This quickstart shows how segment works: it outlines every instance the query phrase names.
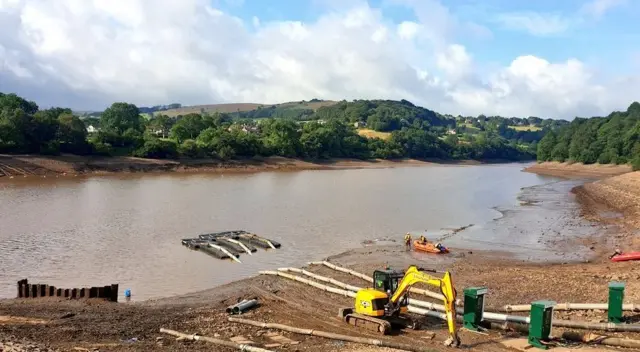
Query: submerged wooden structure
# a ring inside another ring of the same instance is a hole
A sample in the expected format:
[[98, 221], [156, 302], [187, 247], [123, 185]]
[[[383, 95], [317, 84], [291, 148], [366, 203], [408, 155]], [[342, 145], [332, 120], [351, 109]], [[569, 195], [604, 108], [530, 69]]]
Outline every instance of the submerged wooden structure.
[[230, 259], [239, 262], [239, 256], [244, 253], [250, 255], [257, 251], [257, 247], [268, 250], [280, 248], [281, 244], [273, 240], [265, 238], [243, 230], [236, 230], [234, 231], [226, 231], [214, 233], [201, 234], [196, 238], [183, 239], [181, 243], [191, 249], [202, 251], [218, 259]]

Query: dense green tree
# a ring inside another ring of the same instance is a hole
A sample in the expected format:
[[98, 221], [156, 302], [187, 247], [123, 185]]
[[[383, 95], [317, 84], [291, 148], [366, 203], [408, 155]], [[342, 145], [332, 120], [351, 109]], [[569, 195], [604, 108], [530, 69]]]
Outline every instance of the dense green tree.
[[[612, 163], [618, 164], [633, 161], [640, 149], [640, 104], [633, 102], [625, 112], [613, 112], [608, 117], [578, 118], [574, 119], [571, 123], [564, 125], [557, 130], [557, 138], [550, 143], [552, 139], [548, 133], [538, 146], [538, 160], [542, 161], [549, 160], [581, 162], [589, 164], [597, 162], [605, 164]], [[551, 153], [547, 152], [551, 144]]]
[[90, 148], [87, 142], [87, 132], [86, 127], [83, 121], [69, 112], [59, 114], [58, 119], [59, 127], [57, 131], [56, 139], [60, 144], [61, 151], [69, 153], [82, 154], [90, 153]]
[[553, 132], [548, 132], [538, 145], [537, 154], [537, 158], [542, 161], [551, 160], [554, 148], [557, 142], [556, 134]]
[[298, 125], [294, 122], [290, 120], [274, 119], [276, 120], [267, 120], [260, 124], [262, 132], [262, 141], [268, 152], [277, 155], [288, 157], [295, 157], [299, 155], [301, 150], [300, 139], [300, 133]]
[[193, 139], [197, 138], [200, 133], [206, 128], [205, 122], [200, 114], [188, 114], [179, 119], [173, 126], [171, 129], [171, 137], [180, 143], [187, 139]]
[[141, 135], [144, 130], [143, 120], [138, 109], [135, 105], [121, 102], [118, 102], [113, 104], [102, 113], [100, 121], [101, 130], [112, 132], [118, 135], [123, 135], [126, 131], [131, 130], [139, 132]]

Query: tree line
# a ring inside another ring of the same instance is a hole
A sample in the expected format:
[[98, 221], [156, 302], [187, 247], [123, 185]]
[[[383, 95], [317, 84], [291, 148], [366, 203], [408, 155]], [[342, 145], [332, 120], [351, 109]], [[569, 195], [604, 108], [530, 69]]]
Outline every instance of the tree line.
[[[0, 152], [19, 153], [102, 155], [106, 156], [127, 155], [150, 158], [214, 158], [222, 160], [260, 156], [278, 156], [313, 159], [344, 158], [368, 159], [373, 158], [391, 159], [395, 158], [486, 159], [521, 160], [535, 158], [535, 149], [502, 137], [498, 130], [487, 129], [473, 136], [462, 137], [443, 134], [451, 120], [406, 101], [357, 101], [353, 103], [340, 103], [334, 107], [317, 109], [311, 122], [287, 118], [269, 118], [254, 120], [236, 120], [232, 115], [223, 113], [203, 114], [190, 114], [173, 118], [158, 113], [148, 118], [143, 117], [139, 108], [132, 104], [122, 102], [114, 103], [96, 118], [82, 119], [74, 115], [70, 109], [60, 108], [41, 109], [34, 103], [16, 95], [0, 93]], [[367, 138], [359, 134], [354, 121], [374, 125], [377, 129], [391, 131], [388, 138]], [[86, 121], [99, 128], [96, 132], [88, 133]]]
[[542, 161], [566, 161], [587, 163], [618, 164], [632, 163], [634, 170], [640, 170], [640, 103], [634, 102], [623, 112], [617, 111], [610, 114], [606, 117], [576, 118], [569, 124], [555, 131], [551, 131], [544, 136], [537, 147], [537, 160]]

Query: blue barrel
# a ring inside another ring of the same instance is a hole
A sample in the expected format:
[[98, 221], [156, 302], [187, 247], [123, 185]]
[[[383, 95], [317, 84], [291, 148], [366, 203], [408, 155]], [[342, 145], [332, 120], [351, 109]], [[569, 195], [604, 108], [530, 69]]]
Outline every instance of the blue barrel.
[[130, 298], [131, 296], [131, 291], [130, 289], [126, 289], [124, 293], [126, 298]]

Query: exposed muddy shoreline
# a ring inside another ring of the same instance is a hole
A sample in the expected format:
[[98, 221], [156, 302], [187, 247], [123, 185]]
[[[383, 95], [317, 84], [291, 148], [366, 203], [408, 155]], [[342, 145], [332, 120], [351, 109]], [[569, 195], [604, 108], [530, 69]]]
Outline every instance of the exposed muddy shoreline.
[[270, 157], [223, 161], [211, 159], [190, 159], [172, 160], [150, 159], [131, 157], [86, 157], [74, 155], [51, 156], [33, 155], [14, 155], [0, 154], [0, 179], [21, 177], [38, 176], [42, 177], [51, 176], [57, 177], [87, 175], [104, 175], [142, 173], [251, 173], [269, 171], [285, 171], [384, 168], [439, 165], [460, 165], [500, 164], [508, 162], [499, 160], [486, 161], [464, 160], [442, 160], [438, 159], [426, 160], [407, 159], [389, 160], [378, 159], [368, 160], [344, 159], [316, 160], [307, 160], [277, 157]]
[[626, 164], [622, 165], [608, 164], [597, 164], [587, 165], [580, 163], [543, 162], [534, 164], [524, 169], [524, 171], [538, 174], [565, 178], [596, 179], [623, 174], [632, 171], [631, 165]]

